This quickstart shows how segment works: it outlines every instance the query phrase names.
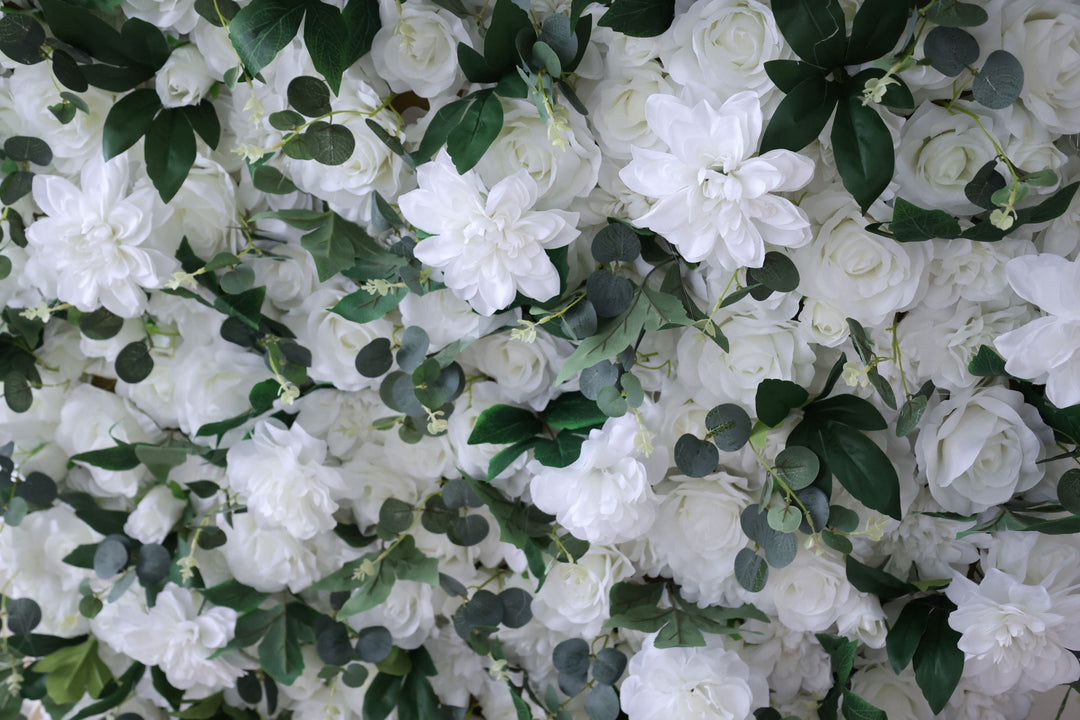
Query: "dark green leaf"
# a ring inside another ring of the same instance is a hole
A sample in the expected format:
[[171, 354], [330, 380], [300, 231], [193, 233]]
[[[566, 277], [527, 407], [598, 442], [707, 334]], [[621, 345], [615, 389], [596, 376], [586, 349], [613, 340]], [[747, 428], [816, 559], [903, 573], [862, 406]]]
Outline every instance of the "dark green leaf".
[[580, 447], [586, 436], [567, 431], [559, 432], [554, 441], [538, 438], [533, 447], [535, 459], [543, 465], [550, 467], [565, 467], [576, 461], [580, 455]]
[[299, 76], [290, 81], [287, 88], [287, 99], [290, 106], [303, 115], [310, 117], [315, 117], [327, 114], [331, 111], [330, 98], [330, 90], [322, 80], [308, 76]]
[[742, 448], [750, 438], [752, 424], [749, 415], [740, 406], [728, 403], [717, 406], [711, 409], [706, 416], [705, 425], [711, 440], [719, 449], [728, 452], [734, 452]]
[[400, 369], [410, 372], [416, 370], [424, 360], [429, 346], [429, 338], [427, 332], [419, 326], [410, 326], [405, 329], [402, 338], [400, 348], [395, 356]]
[[107, 340], [118, 334], [123, 326], [124, 320], [103, 307], [82, 315], [78, 318], [78, 326], [82, 334], [91, 339], [98, 340]]
[[968, 365], [968, 371], [973, 375], [977, 377], [989, 377], [1008, 376], [1005, 366], [1005, 361], [991, 347], [984, 345], [980, 345], [979, 349]]
[[772, 10], [778, 27], [794, 51], [804, 60], [822, 68], [830, 69], [843, 64], [847, 43], [845, 32], [845, 19], [840, 4], [837, 0], [773, 0]]
[[719, 461], [719, 454], [716, 446], [698, 438], [692, 434], [686, 433], [677, 440], [674, 450], [674, 460], [680, 471], [687, 476], [697, 478], [704, 477], [714, 472]]
[[890, 664], [896, 673], [900, 674], [903, 670], [912, 660], [919, 644], [927, 628], [927, 622], [930, 612], [930, 607], [925, 604], [916, 601], [908, 604], [904, 607], [896, 621], [889, 630], [886, 641], [886, 648]]
[[906, 28], [912, 12], [912, 4], [904, 0], [864, 0], [853, 20], [852, 32], [844, 62], [848, 65], [858, 65], [886, 56], [895, 48]]
[[[473, 168], [498, 136], [503, 124], [503, 109], [499, 99], [491, 90], [481, 90], [469, 96], [472, 100], [465, 110], [456, 126], [448, 132], [446, 138], [447, 150], [451, 157], [458, 172], [462, 174]], [[514, 5], [508, 0], [500, 0], [498, 7], [504, 3]]]
[[549, 403], [543, 414], [543, 422], [553, 428], [574, 430], [588, 428], [601, 424], [606, 420], [606, 415], [600, 412], [595, 402], [585, 397], [580, 392], [570, 392], [562, 395]]
[[271, 113], [268, 118], [270, 125], [276, 129], [283, 131], [289, 131], [305, 123], [304, 118], [301, 114], [291, 110], [284, 110]]
[[181, 109], [194, 130], [212, 150], [217, 148], [220, 140], [221, 129], [219, 120], [213, 105], [208, 99], [204, 99], [199, 104], [185, 106]]
[[229, 24], [229, 36], [243, 65], [252, 76], [256, 75], [297, 35], [307, 4], [306, 0], [254, 0], [239, 11]]
[[868, 401], [853, 395], [839, 395], [825, 400], [817, 400], [806, 407], [807, 415], [812, 415], [815, 421], [830, 421], [849, 426], [856, 429], [868, 431], [883, 430], [889, 426], [878, 410]]
[[1065, 472], [1060, 479], [1057, 486], [1057, 496], [1059, 501], [1066, 510], [1076, 515], [1080, 515], [1080, 470], [1074, 468]]
[[528, 592], [520, 588], [508, 588], [500, 593], [498, 597], [504, 610], [501, 623], [510, 628], [520, 628], [527, 624], [533, 617], [531, 608], [532, 598]]
[[32, 65], [45, 59], [40, 48], [45, 40], [45, 32], [41, 24], [35, 19], [29, 15], [17, 14], [3, 14], [0, 20], [0, 51], [13, 60], [23, 64]]
[[519, 6], [511, 0], [496, 0], [484, 45], [484, 55], [490, 67], [500, 75], [518, 64], [518, 54], [516, 40], [520, 31], [532, 32], [532, 23], [527, 13]]
[[971, 88], [975, 101], [991, 109], [1002, 109], [1007, 107], [1018, 99], [1023, 88], [1024, 72], [1022, 65], [1016, 57], [1004, 50], [995, 50], [990, 54], [977, 75], [973, 79]]
[[899, 482], [895, 469], [888, 457], [874, 442], [860, 432], [846, 425], [829, 422], [827, 429], [827, 442], [824, 459], [828, 468], [852, 495], [866, 506], [896, 519], [900, 519], [900, 505]]
[[958, 28], [940, 26], [932, 29], [927, 35], [924, 42], [924, 51], [934, 69], [946, 76], [955, 77], [959, 75], [976, 62], [979, 56], [979, 46], [977, 41], [970, 33]]
[[786, 95], [773, 114], [763, 134], [760, 152], [765, 153], [775, 149], [800, 150], [817, 138], [833, 113], [838, 97], [834, 84], [829, 82], [818, 71], [808, 75]]
[[600, 263], [621, 262], [632, 262], [641, 254], [641, 245], [637, 235], [628, 227], [621, 223], [610, 223], [600, 230], [593, 239], [591, 246], [591, 252], [595, 260]]
[[600, 268], [591, 274], [587, 280], [586, 289], [588, 299], [595, 309], [596, 314], [601, 317], [608, 318], [616, 317], [626, 310], [635, 297], [635, 288], [629, 279], [617, 277], [605, 268]]
[[770, 510], [767, 516], [769, 523], [762, 531], [759, 542], [765, 554], [765, 558], [769, 566], [782, 569], [793, 562], [798, 552], [798, 538], [791, 532], [783, 531], [773, 528], [772, 523], [785, 527], [790, 527], [794, 520], [801, 522], [801, 511], [793, 507], [781, 513]]
[[789, 292], [795, 290], [799, 283], [799, 273], [794, 263], [785, 254], [771, 250], [765, 254], [762, 267], [748, 269], [748, 273], [752, 273], [753, 277], [752, 282], [759, 283], [776, 292]]
[[982, 208], [993, 210], [995, 206], [991, 199], [996, 192], [1006, 187], [1006, 181], [996, 169], [998, 160], [994, 159], [983, 165], [964, 189], [965, 195], [970, 202]]
[[957, 0], [939, 0], [929, 5], [925, 11], [926, 18], [939, 25], [950, 27], [969, 27], [978, 26], [986, 23], [989, 17], [986, 11], [978, 5]]
[[[845, 188], [855, 198], [864, 213], [878, 197], [892, 179], [894, 168], [892, 136], [876, 110], [862, 104], [862, 88], [850, 83], [846, 96], [840, 99], [834, 119], [831, 137], [836, 164]], [[810, 0], [783, 0], [787, 2], [807, 2]]]
[[605, 685], [614, 685], [621, 677], [627, 666], [627, 656], [622, 652], [613, 648], [603, 648], [597, 652], [592, 669], [593, 678], [599, 683]]
[[561, 673], [576, 676], [587, 674], [590, 663], [590, 650], [587, 642], [578, 638], [574, 638], [560, 642], [555, 646], [552, 657], [552, 662], [555, 669]]
[[674, 18], [675, 5], [674, 0], [615, 0], [598, 22], [598, 26], [607, 27], [626, 35], [634, 37], [653, 37], [663, 34], [671, 25]]
[[926, 396], [913, 396], [902, 405], [897, 419], [896, 432], [897, 437], [905, 437], [916, 429], [926, 408], [928, 402]]
[[778, 425], [787, 417], [791, 410], [802, 406], [808, 399], [808, 392], [797, 384], [790, 381], [775, 379], [765, 379], [759, 383], [756, 392], [755, 405], [758, 419], [770, 427], [774, 427]]
[[824, 80], [825, 76], [821, 69], [807, 63], [794, 60], [769, 60], [764, 63], [764, 68], [771, 81], [784, 93], [791, 93], [799, 84], [812, 77], [819, 77]]
[[322, 164], [333, 166], [344, 164], [351, 156], [355, 148], [355, 139], [351, 131], [343, 125], [336, 125], [323, 121], [316, 121], [310, 125], [303, 135], [306, 146], [313, 159]]
[[743, 548], [736, 554], [734, 569], [736, 579], [742, 587], [751, 592], [759, 592], [765, 587], [768, 576], [768, 565], [764, 559], [749, 548]]
[[235, 580], [227, 580], [227, 581], [199, 591], [211, 604], [230, 608], [242, 614], [252, 611], [260, 605], [270, 594], [259, 592]]
[[914, 585], [901, 580], [884, 571], [862, 563], [849, 556], [846, 560], [846, 574], [847, 578], [855, 588], [864, 592], [876, 595], [884, 601], [892, 600], [907, 594], [918, 592], [918, 588]]
[[616, 720], [620, 713], [619, 697], [610, 685], [600, 685], [595, 687], [584, 697], [584, 708], [590, 720]]
[[486, 478], [489, 483], [498, 476], [516, 459], [524, 453], [533, 448], [537, 442], [537, 438], [527, 438], [505, 448], [497, 453], [489, 462]]
[[348, 0], [342, 12], [342, 17], [349, 33], [348, 52], [346, 56], [345, 68], [349, 67], [369, 51], [374, 38], [381, 26], [378, 0]]
[[377, 338], [360, 350], [355, 361], [356, 370], [363, 376], [372, 378], [379, 377], [384, 374], [392, 367], [393, 361], [390, 342], [388, 338]]
[[158, 544], [147, 544], [140, 548], [135, 570], [140, 582], [145, 585], [156, 585], [166, 580], [170, 575], [171, 556], [167, 549]]
[[394, 647], [392, 634], [385, 627], [379, 626], [366, 627], [359, 632], [356, 645], [356, 651], [361, 660], [371, 663], [377, 663], [389, 656]]
[[40, 607], [32, 598], [19, 598], [17, 599], [9, 599], [6, 604], [7, 616], [7, 627], [13, 633], [28, 638], [32, 632], [41, 622], [42, 614]]
[[172, 199], [182, 186], [195, 159], [196, 153], [195, 135], [182, 108], [163, 109], [152, 122], [145, 138], [144, 153], [147, 172], [163, 201], [167, 202]]
[[[342, 74], [354, 59], [349, 58], [349, 30], [339, 10], [332, 5], [322, 2], [310, 2], [308, 6], [304, 24], [304, 39], [314, 67], [325, 79], [335, 94], [339, 92]], [[290, 98], [290, 104], [295, 105]]]
[[843, 714], [844, 720], [888, 720], [887, 714], [861, 697], [849, 690], [843, 690]]
[[934, 714], [941, 712], [952, 695], [963, 673], [965, 653], [957, 645], [962, 635], [949, 625], [948, 619], [951, 607], [933, 607], [926, 623], [926, 629], [913, 658], [916, 681]]
[[115, 369], [118, 377], [125, 382], [135, 384], [147, 378], [154, 368], [154, 362], [149, 353], [149, 347], [145, 341], [139, 340], [125, 345], [116, 356]]
[[0, 185], [0, 202], [8, 206], [12, 205], [20, 199], [31, 192], [34, 173], [27, 171], [18, 170], [7, 175]]
[[525, 409], [499, 404], [486, 409], [480, 414], [469, 437], [468, 444], [479, 444], [488, 443], [499, 444], [512, 443], [532, 437], [542, 430], [543, 426], [533, 413]]
[[8, 158], [20, 162], [26, 161], [41, 166], [45, 166], [52, 162], [53, 154], [48, 144], [40, 138], [28, 136], [11, 136], [4, 141], [3, 150]]
[[290, 612], [291, 606], [279, 607], [272, 611], [274, 615], [258, 648], [258, 656], [262, 669], [277, 682], [290, 686], [305, 668], [301, 647], [301, 636], [307, 635], [312, 631], [302, 625], [301, 621]]
[[106, 579], [112, 577], [127, 565], [129, 557], [127, 547], [119, 539], [109, 536], [99, 543], [95, 552], [93, 564], [95, 573], [99, 578]]
[[33, 397], [29, 382], [25, 374], [15, 370], [9, 370], [4, 380], [4, 393], [6, 405], [14, 412], [19, 413], [28, 411], [33, 403]]

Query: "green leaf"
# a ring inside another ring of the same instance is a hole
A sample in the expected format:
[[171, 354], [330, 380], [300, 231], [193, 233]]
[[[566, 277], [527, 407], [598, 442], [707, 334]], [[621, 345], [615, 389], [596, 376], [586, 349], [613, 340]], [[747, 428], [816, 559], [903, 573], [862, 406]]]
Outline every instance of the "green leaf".
[[134, 446], [134, 452], [139, 461], [144, 464], [158, 482], [167, 483], [170, 470], [184, 463], [189, 456], [189, 450], [179, 447], [160, 447], [152, 445], [139, 444]]
[[136, 575], [144, 586], [155, 585], [162, 583], [170, 577], [171, 556], [167, 549], [158, 544], [147, 544], [140, 547], [135, 569]]
[[394, 647], [393, 638], [389, 630], [382, 626], [373, 626], [362, 629], [357, 635], [356, 650], [362, 662], [377, 663], [381, 662], [389, 656]]
[[542, 431], [543, 425], [531, 411], [507, 405], [498, 404], [488, 408], [481, 412], [468, 439], [468, 444], [478, 444], [489, 443], [498, 444], [513, 443], [530, 438]]
[[257, 608], [270, 594], [257, 591], [235, 580], [228, 580], [221, 583], [199, 591], [207, 600], [215, 605], [231, 608], [241, 614], [249, 612]]
[[20, 170], [6, 176], [0, 186], [0, 202], [8, 206], [12, 205], [20, 199], [31, 192], [34, 173]]
[[263, 670], [277, 682], [286, 685], [291, 685], [303, 671], [305, 665], [302, 654], [301, 637], [313, 634], [310, 628], [306, 627], [293, 610], [295, 603], [284, 607], [280, 606], [274, 610], [276, 614], [258, 647], [258, 656]]
[[[609, 685], [600, 685], [591, 689], [585, 697], [585, 714], [589, 716], [590, 720], [615, 720], [619, 715], [619, 696], [615, 693], [615, 689]], [[661, 643], [661, 637], [667, 628], [664, 628], [656, 638], [657, 643]]]
[[884, 601], [892, 600], [907, 594], [918, 592], [918, 588], [914, 585], [901, 580], [884, 571], [862, 563], [849, 556], [846, 560], [846, 576], [848, 580], [855, 588], [864, 592], [876, 595]]
[[[888, 84], [880, 102], [882, 106], [902, 111], [912, 111], [915, 107], [915, 102], [909, 87], [901, 78], [892, 77], [893, 82]], [[872, 79], [879, 79], [885, 76], [886, 72], [878, 68], [868, 68], [861, 71], [849, 81], [849, 87], [865, 88], [867, 82]]]
[[33, 397], [28, 379], [24, 373], [14, 370], [9, 370], [4, 380], [4, 393], [6, 405], [14, 412], [21, 413], [29, 410], [33, 402]]
[[1065, 472], [1060, 479], [1057, 486], [1057, 498], [1064, 508], [1075, 515], [1080, 515], [1080, 469], [1073, 468]]
[[41, 24], [30, 15], [4, 14], [0, 21], [0, 51], [13, 60], [22, 64], [31, 65], [40, 62], [44, 59], [41, 48], [45, 40], [45, 31]]
[[[390, 288], [386, 295], [371, 293], [362, 289], [341, 298], [331, 311], [349, 320], [360, 324], [367, 323], [382, 317], [399, 305], [407, 294], [407, 290], [403, 288]], [[342, 247], [342, 259], [344, 256], [344, 248]]]
[[675, 4], [674, 0], [614, 0], [610, 7], [598, 21], [598, 26], [610, 28], [625, 35], [636, 37], [653, 37], [663, 34], [671, 25], [674, 19]]
[[419, 147], [414, 155], [418, 164], [424, 163], [431, 159], [446, 142], [450, 132], [456, 128], [469, 104], [468, 99], [461, 99], [449, 103], [438, 110], [429, 123]]
[[759, 283], [776, 292], [790, 292], [797, 288], [800, 280], [798, 271], [795, 265], [788, 256], [780, 252], [770, 251], [765, 254], [763, 264], [760, 268], [748, 268], [747, 273], [752, 275], [752, 279], [747, 282]]
[[978, 42], [970, 33], [958, 28], [940, 26], [932, 29], [927, 35], [924, 42], [924, 51], [934, 69], [946, 76], [955, 77], [961, 74], [978, 60], [980, 50]]
[[126, 51], [119, 32], [110, 25], [89, 11], [61, 0], [42, 0], [39, 4], [44, 14], [51, 33], [64, 42], [86, 52], [100, 61], [114, 65], [124, 66], [134, 62]]
[[845, 720], [888, 720], [887, 714], [850, 690], [843, 690], [843, 716]]
[[898, 520], [901, 516], [899, 482], [894, 466], [885, 453], [869, 438], [849, 426], [838, 423], [827, 423], [825, 432], [827, 440], [824, 459], [829, 470], [852, 495], [866, 506]]
[[704, 477], [714, 472], [719, 461], [719, 454], [716, 446], [689, 433], [684, 433], [677, 441], [674, 448], [674, 461], [681, 472], [689, 477], [697, 478]]
[[376, 563], [375, 572], [367, 576], [359, 582], [356, 590], [338, 612], [338, 618], [344, 618], [368, 610], [382, 603], [386, 600], [393, 588], [395, 577], [393, 570], [387, 562]]
[[287, 88], [287, 99], [290, 106], [303, 115], [310, 117], [320, 116], [329, 113], [331, 109], [330, 98], [330, 90], [322, 80], [308, 76], [299, 76], [290, 81]]
[[378, 0], [348, 0], [342, 12], [342, 17], [349, 32], [349, 41], [345, 65], [346, 69], [369, 52], [374, 37], [381, 27], [381, 21]]
[[889, 237], [899, 242], [909, 242], [936, 239], [951, 239], [961, 236], [960, 222], [952, 215], [940, 210], [928, 210], [917, 206], [901, 198], [895, 198], [893, 218], [888, 224]]
[[538, 439], [536, 438], [529, 438], [518, 442], [498, 452], [489, 462], [486, 478], [489, 483], [503, 472], [514, 460], [534, 447]]
[[195, 159], [196, 153], [195, 135], [184, 111], [179, 108], [163, 109], [153, 121], [146, 135], [144, 151], [147, 172], [163, 201], [167, 202], [173, 198], [182, 186]]
[[889, 630], [886, 641], [886, 648], [890, 664], [896, 673], [900, 674], [903, 670], [912, 660], [919, 644], [927, 628], [927, 622], [930, 612], [930, 607], [923, 603], [916, 601], [908, 604], [904, 607], [896, 621]]
[[752, 424], [749, 415], [738, 405], [727, 403], [712, 408], [705, 417], [705, 425], [710, 438], [717, 448], [726, 452], [733, 452], [742, 448], [750, 438]]
[[1005, 367], [1005, 360], [992, 349], [985, 345], [980, 345], [979, 349], [968, 365], [968, 371], [973, 375], [977, 377], [996, 377], [1000, 376], [1009, 377]]
[[[793, 533], [798, 529], [802, 522], [803, 518], [802, 512], [794, 505], [776, 505], [769, 508], [767, 515], [767, 520], [770, 527], [778, 533], [787, 534]], [[776, 563], [772, 563], [775, 568], [781, 566]], [[766, 546], [766, 551], [768, 555], [768, 546]]]
[[736, 579], [741, 586], [751, 592], [759, 592], [765, 587], [768, 576], [768, 565], [764, 559], [749, 548], [743, 548], [736, 554], [734, 569]]
[[[122, 674], [117, 683], [108, 683], [105, 688], [116, 687], [112, 692], [104, 693], [98, 701], [84, 706], [69, 720], [80, 720], [101, 715], [118, 706], [130, 697], [136, 684], [140, 681], [145, 672], [146, 668], [143, 664], [135, 662]], [[121, 713], [118, 719], [125, 713]]]
[[807, 390], [794, 382], [776, 379], [765, 379], [759, 383], [756, 392], [755, 405], [758, 419], [770, 427], [776, 427], [787, 417], [791, 410], [802, 406], [807, 400], [809, 396]]
[[801, 150], [817, 138], [833, 113], [838, 97], [835, 85], [827, 81], [819, 70], [807, 76], [787, 94], [771, 117], [762, 137], [760, 152], [765, 153], [776, 149]]
[[53, 154], [48, 144], [40, 138], [28, 136], [11, 136], [4, 141], [3, 150], [7, 157], [18, 162], [28, 162], [42, 166], [48, 165], [53, 160]]
[[847, 43], [845, 32], [845, 20], [840, 3], [836, 0], [773, 0], [772, 9], [776, 24], [792, 48], [802, 59], [819, 67], [829, 69], [843, 65]]
[[967, 27], [978, 26], [986, 23], [989, 17], [986, 11], [978, 5], [957, 0], [938, 0], [926, 8], [925, 17], [936, 24], [949, 27]]
[[113, 678], [108, 666], [99, 658], [97, 651], [98, 640], [91, 637], [79, 644], [61, 648], [38, 660], [32, 667], [34, 672], [48, 674], [45, 685], [50, 700], [59, 704], [72, 704], [80, 700], [87, 692], [93, 697], [99, 697], [108, 682]]
[[229, 24], [229, 36], [243, 65], [252, 76], [256, 75], [296, 36], [307, 6], [306, 0], [255, 0], [242, 8]]
[[541, 438], [537, 438], [533, 447], [535, 459], [543, 465], [558, 468], [565, 467], [576, 461], [580, 455], [580, 448], [586, 436], [568, 431], [558, 433], [554, 441]]
[[794, 60], [771, 60], [764, 63], [764, 68], [771, 81], [784, 93], [789, 93], [806, 80], [813, 77], [818, 77], [824, 80], [826, 76], [821, 69], [811, 64]]
[[987, 58], [982, 67], [972, 82], [971, 88], [975, 101], [991, 109], [1004, 109], [1017, 100], [1022, 92], [1024, 80], [1024, 71], [1020, 61], [1006, 50], [994, 50]]
[[[446, 139], [447, 149], [459, 173], [463, 174], [474, 167], [499, 134], [503, 125], [503, 111], [500, 99], [490, 90], [481, 90], [469, 96], [472, 100], [465, 110], [456, 126], [448, 132]], [[500, 4], [509, 1], [501, 0]]]
[[643, 284], [639, 298], [645, 305], [644, 327], [646, 331], [653, 332], [675, 326], [688, 326], [693, 324], [686, 311], [680, 299], [668, 293], [655, 290]]
[[792, 446], [784, 449], [777, 456], [775, 462], [775, 470], [778, 475], [792, 491], [799, 490], [812, 484], [817, 476], [820, 468], [820, 462], [816, 454], [810, 449], [799, 446]]
[[599, 410], [595, 402], [585, 397], [579, 392], [565, 393], [549, 403], [543, 412], [543, 422], [552, 428], [578, 430], [592, 427], [603, 423], [607, 416]]
[[889, 426], [878, 410], [868, 401], [853, 395], [839, 395], [825, 400], [816, 400], [805, 408], [807, 416], [812, 418], [815, 422], [822, 421], [830, 421], [866, 431], [883, 430]]
[[635, 341], [645, 325], [651, 303], [641, 301], [642, 293], [639, 293], [629, 308], [618, 317], [609, 321], [595, 334], [583, 340], [571, 356], [565, 361], [556, 378], [555, 384], [559, 385], [582, 370], [614, 357]]
[[91, 339], [98, 340], [107, 340], [117, 335], [123, 327], [124, 319], [117, 316], [105, 308], [101, 307], [89, 313], [82, 314], [78, 319], [77, 324], [82, 334]]
[[893, 50], [904, 33], [912, 12], [912, 3], [902, 0], [864, 0], [853, 20], [852, 33], [848, 45], [844, 63], [848, 65], [859, 65], [885, 56]]
[[1006, 180], [996, 171], [997, 159], [993, 159], [984, 164], [967, 184], [964, 189], [965, 195], [970, 202], [982, 208], [991, 210], [995, 208], [992, 198], [994, 194], [1006, 186]]
[[35, 627], [40, 624], [42, 617], [40, 606], [31, 598], [19, 598], [17, 599], [9, 599], [6, 606], [7, 614], [7, 627], [12, 633], [25, 637], [29, 637]]
[[926, 629], [913, 658], [916, 681], [934, 714], [941, 712], [948, 702], [961, 678], [964, 666], [964, 653], [957, 645], [962, 635], [949, 625], [948, 620], [951, 608], [941, 606], [932, 608], [925, 625]]
[[126, 383], [136, 384], [147, 378], [153, 370], [154, 362], [149, 353], [149, 347], [145, 341], [138, 340], [125, 345], [116, 356], [115, 369], [118, 377]]
[[901, 406], [896, 425], [896, 437], [905, 437], [916, 429], [927, 406], [928, 399], [925, 396], [919, 395], [910, 398]]
[[532, 23], [526, 11], [511, 0], [498, 0], [495, 4], [485, 38], [484, 49], [484, 57], [491, 68], [500, 75], [518, 64], [518, 53], [516, 43], [517, 36], [522, 30], [532, 31]]
[[334, 213], [324, 213], [311, 231], [301, 238], [301, 245], [312, 255], [320, 282], [324, 282], [339, 272], [352, 267], [356, 257], [354, 240], [361, 235], [367, 237], [362, 229]]
[[346, 126], [333, 124], [323, 121], [316, 121], [310, 125], [303, 135], [306, 145], [314, 160], [325, 165], [334, 166], [343, 164], [351, 157], [355, 148], [355, 139], [351, 131]]
[[304, 23], [304, 40], [316, 71], [320, 73], [336, 95], [339, 91], [343, 73], [351, 63], [349, 56], [349, 30], [339, 10], [332, 5], [322, 2], [309, 2]]
[[591, 244], [591, 252], [594, 259], [599, 263], [624, 262], [632, 262], [641, 254], [641, 244], [636, 233], [622, 223], [609, 223], [596, 234]]
[[862, 88], [850, 82], [846, 89], [846, 95], [839, 100], [831, 134], [832, 145], [837, 168], [845, 187], [858, 203], [864, 213], [887, 187], [893, 176], [894, 160], [892, 136], [876, 110], [862, 104]]
[[400, 499], [390, 497], [383, 502], [378, 513], [378, 525], [380, 530], [392, 536], [402, 533], [412, 525], [413, 517], [413, 507]]

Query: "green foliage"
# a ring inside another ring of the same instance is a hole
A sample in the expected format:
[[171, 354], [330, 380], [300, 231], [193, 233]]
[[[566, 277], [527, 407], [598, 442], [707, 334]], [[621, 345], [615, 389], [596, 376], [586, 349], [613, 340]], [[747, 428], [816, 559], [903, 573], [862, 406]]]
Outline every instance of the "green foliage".
[[99, 657], [97, 652], [98, 642], [96, 638], [90, 637], [78, 644], [61, 647], [44, 656], [33, 665], [33, 671], [47, 675], [45, 685], [49, 698], [57, 704], [75, 703], [88, 693], [92, 697], [99, 697], [106, 685], [113, 677], [108, 667]]
[[600, 27], [607, 27], [632, 37], [652, 37], [660, 35], [668, 29], [673, 22], [675, 6], [674, 0], [615, 0], [597, 23]]
[[[745, 604], [737, 608], [726, 608], [715, 606], [703, 608], [682, 599], [675, 587], [661, 583], [636, 584], [627, 582], [619, 582], [614, 585], [609, 594], [611, 616], [604, 626], [611, 628], [623, 627], [644, 632], [658, 632], [654, 644], [659, 648], [706, 645], [703, 633], [735, 635], [742, 622], [749, 619], [767, 621], [767, 617], [751, 605]], [[668, 607], [658, 607], [667, 590]]]

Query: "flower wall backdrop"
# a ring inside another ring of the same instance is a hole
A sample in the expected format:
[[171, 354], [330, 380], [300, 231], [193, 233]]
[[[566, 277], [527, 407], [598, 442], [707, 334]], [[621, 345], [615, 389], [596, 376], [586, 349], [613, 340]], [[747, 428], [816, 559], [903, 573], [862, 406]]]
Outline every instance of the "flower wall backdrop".
[[10, 0], [0, 7], [0, 299], [0, 446], [0, 705], [3, 717], [232, 718], [727, 720], [1025, 719], [1036, 693], [1080, 680], [1080, 81], [1080, 6], [1061, 0], [611, 0]]

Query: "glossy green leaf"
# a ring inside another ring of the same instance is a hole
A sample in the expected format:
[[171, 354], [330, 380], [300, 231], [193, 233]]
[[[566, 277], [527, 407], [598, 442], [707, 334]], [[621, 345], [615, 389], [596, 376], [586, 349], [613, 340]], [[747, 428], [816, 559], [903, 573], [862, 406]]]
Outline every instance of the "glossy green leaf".
[[958, 76], [975, 63], [979, 56], [979, 44], [971, 34], [962, 29], [944, 26], [940, 26], [932, 29], [927, 35], [924, 42], [924, 51], [933, 68], [944, 75], [951, 77]]
[[297, 34], [308, 3], [304, 0], [254, 0], [239, 11], [229, 24], [229, 37], [243, 65], [252, 76], [258, 74]]
[[662, 34], [670, 27], [674, 19], [675, 7], [675, 0], [614, 0], [607, 11], [602, 15], [597, 24], [601, 27], [607, 27], [628, 36], [637, 37], [654, 37]]
[[465, 110], [456, 126], [447, 133], [446, 140], [447, 150], [451, 157], [458, 172], [462, 174], [473, 168], [498, 136], [503, 126], [503, 110], [499, 98], [491, 90], [481, 90], [469, 96], [472, 100]]
[[864, 0], [855, 16], [844, 62], [848, 65], [857, 65], [884, 57], [894, 49], [903, 35], [913, 10], [912, 3], [905, 0]]
[[764, 153], [778, 149], [797, 151], [803, 149], [817, 138], [833, 113], [838, 97], [834, 84], [827, 81], [821, 73], [808, 75], [786, 95], [771, 117], [762, 137], [760, 152]]
[[845, 187], [865, 212], [887, 187], [892, 178], [894, 169], [893, 138], [875, 108], [862, 105], [861, 87], [850, 85], [846, 96], [840, 99], [834, 119], [831, 137], [836, 166]]
[[196, 148], [195, 136], [183, 110], [178, 108], [163, 109], [152, 122], [145, 138], [144, 153], [147, 172], [163, 201], [167, 202], [173, 198], [182, 186], [195, 160]]
[[839, 0], [773, 0], [772, 9], [776, 23], [788, 43], [800, 58], [819, 67], [830, 69], [843, 64], [847, 43], [845, 28], [846, 23]]

